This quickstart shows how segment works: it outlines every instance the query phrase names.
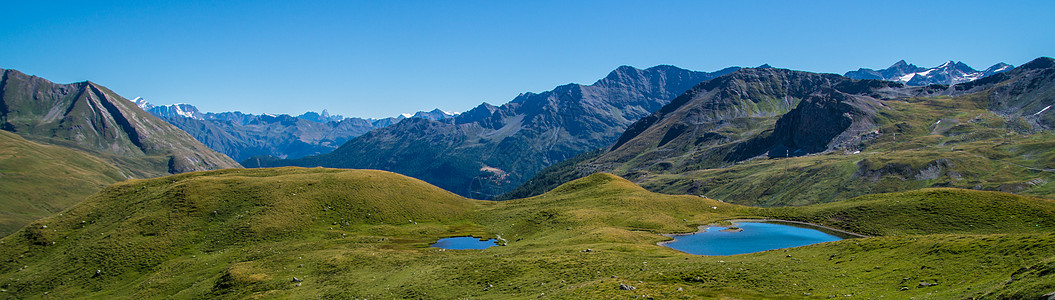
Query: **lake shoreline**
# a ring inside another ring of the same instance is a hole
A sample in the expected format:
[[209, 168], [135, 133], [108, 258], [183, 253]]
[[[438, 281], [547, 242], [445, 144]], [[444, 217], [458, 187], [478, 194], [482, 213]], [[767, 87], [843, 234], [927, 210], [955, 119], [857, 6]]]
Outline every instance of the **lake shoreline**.
[[783, 223], [803, 225], [811, 227], [821, 228], [827, 230], [850, 236], [854, 238], [866, 238], [870, 236], [860, 234], [844, 230], [839, 229], [817, 224], [805, 222], [776, 219], [734, 219], [730, 220], [724, 220], [730, 222], [752, 222], [775, 223]]
[[[865, 238], [870, 236], [855, 233], [822, 225], [805, 222], [775, 219], [732, 219], [728, 220], [722, 220], [722, 222], [731, 222], [729, 223], [744, 222], [771, 223], [781, 223], [801, 225], [822, 229], [848, 236], [848, 238]], [[660, 234], [673, 239], [667, 241], [657, 242], [656, 244], [660, 246], [668, 247], [667, 244], [677, 241], [676, 237], [692, 235], [699, 233], [706, 232], [706, 227], [732, 227], [732, 225], [726, 226], [716, 223], [708, 224], [697, 226], [697, 232], [674, 234]], [[743, 230], [741, 229], [734, 232], [740, 232]]]

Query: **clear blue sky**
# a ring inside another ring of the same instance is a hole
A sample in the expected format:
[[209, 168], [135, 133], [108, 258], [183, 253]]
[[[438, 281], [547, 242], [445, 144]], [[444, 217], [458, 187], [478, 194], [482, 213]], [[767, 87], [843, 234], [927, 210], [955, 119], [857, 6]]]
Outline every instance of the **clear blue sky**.
[[861, 67], [884, 68], [901, 59], [930, 68], [948, 60], [959, 60], [979, 70], [1001, 61], [1018, 65], [1040, 56], [1055, 56], [1055, 1], [472, 1], [101, 1], [0, 1], [0, 68], [11, 68], [62, 83], [90, 80], [105, 85], [127, 98], [143, 97], [156, 104], [191, 103], [206, 111], [233, 111], [296, 114], [324, 109], [348, 116], [381, 117], [434, 108], [461, 112], [484, 102], [503, 104], [522, 92], [541, 92], [566, 83], [590, 84], [621, 64], [643, 68], [667, 63], [692, 70], [711, 71], [730, 66], [756, 66], [765, 63], [778, 67], [819, 72], [841, 73]]

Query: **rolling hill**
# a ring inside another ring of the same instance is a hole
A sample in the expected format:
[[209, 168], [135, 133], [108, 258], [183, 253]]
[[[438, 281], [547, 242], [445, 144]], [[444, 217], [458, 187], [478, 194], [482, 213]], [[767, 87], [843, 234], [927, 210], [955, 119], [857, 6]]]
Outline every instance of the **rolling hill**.
[[[117, 183], [64, 212], [36, 222], [0, 241], [0, 292], [12, 297], [261, 298], [629, 298], [809, 298], [824, 297], [1032, 299], [1055, 290], [1055, 202], [1004, 193], [946, 189], [877, 195], [817, 206], [769, 209], [740, 206], [696, 196], [675, 196], [651, 193], [615, 175], [600, 173], [573, 181], [538, 197], [497, 202], [466, 199], [420, 181], [384, 171], [283, 168], [209, 171]], [[719, 257], [690, 255], [655, 244], [668, 239], [660, 233], [691, 232], [698, 226], [730, 218], [783, 217], [814, 221], [849, 230], [862, 229], [875, 236], [758, 253]], [[505, 246], [479, 250], [443, 250], [427, 246], [441, 237], [467, 236], [503, 238]], [[986, 214], [979, 210], [994, 209], [998, 213]]]
[[62, 147], [35, 143], [10, 132], [0, 131], [0, 200], [0, 236], [6, 236], [37, 219], [58, 213], [108, 185], [126, 179], [126, 175], [121, 170], [102, 160], [86, 153]]

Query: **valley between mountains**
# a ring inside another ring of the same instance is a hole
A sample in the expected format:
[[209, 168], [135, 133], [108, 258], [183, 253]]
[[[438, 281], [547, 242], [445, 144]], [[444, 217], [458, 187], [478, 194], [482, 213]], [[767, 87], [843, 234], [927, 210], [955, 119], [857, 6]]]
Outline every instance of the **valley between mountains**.
[[[696, 72], [665, 65], [646, 69], [621, 67], [591, 85], [568, 84], [543, 93], [525, 93], [498, 107], [486, 103], [457, 115], [434, 110], [409, 117], [369, 120], [310, 113], [298, 116], [198, 112], [190, 106], [155, 106], [126, 99], [94, 82], [58, 84], [13, 70], [0, 70], [0, 127], [0, 298], [189, 298], [494, 299], [555, 298], [786, 299], [790, 298], [1049, 299], [1055, 292], [1055, 121], [1055, 59], [1042, 57], [1015, 67], [1001, 63], [981, 72], [954, 61], [929, 70], [900, 62], [884, 70], [863, 69], [840, 75], [762, 67]], [[729, 256], [698, 256], [657, 245], [676, 233], [690, 233], [707, 224], [725, 224], [734, 219], [776, 219], [817, 224], [866, 236], [805, 246]], [[500, 239], [503, 245], [481, 250], [446, 250], [429, 246], [440, 238], [462, 236]]]

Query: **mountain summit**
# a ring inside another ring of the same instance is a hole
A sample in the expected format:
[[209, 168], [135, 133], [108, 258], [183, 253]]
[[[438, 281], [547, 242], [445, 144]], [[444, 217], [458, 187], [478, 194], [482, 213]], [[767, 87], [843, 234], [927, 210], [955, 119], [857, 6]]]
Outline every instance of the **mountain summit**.
[[79, 149], [102, 157], [132, 172], [132, 177], [150, 177], [184, 172], [239, 167], [233, 160], [208, 148], [180, 129], [146, 113], [132, 102], [102, 86], [89, 81], [67, 84], [56, 84], [39, 77], [27, 75], [15, 70], [0, 70], [3, 74], [0, 89], [0, 128], [15, 133], [29, 140]]
[[992, 66], [983, 71], [976, 70], [961, 62], [948, 61], [939, 66], [932, 68], [922, 68], [902, 60], [885, 69], [877, 70], [864, 68], [848, 72], [844, 76], [855, 79], [874, 79], [900, 82], [913, 86], [921, 86], [933, 84], [939, 84], [952, 85], [971, 81], [1013, 69], [1013, 66], [1005, 63], [999, 63]]

